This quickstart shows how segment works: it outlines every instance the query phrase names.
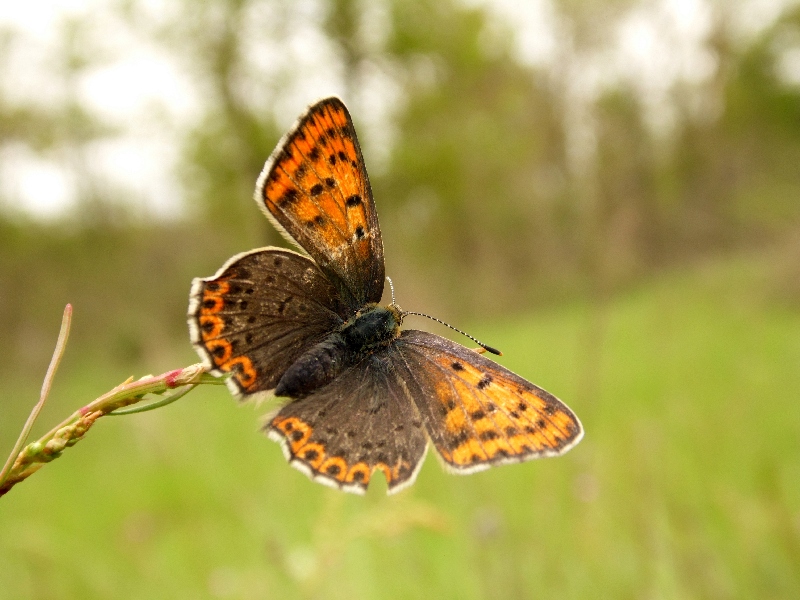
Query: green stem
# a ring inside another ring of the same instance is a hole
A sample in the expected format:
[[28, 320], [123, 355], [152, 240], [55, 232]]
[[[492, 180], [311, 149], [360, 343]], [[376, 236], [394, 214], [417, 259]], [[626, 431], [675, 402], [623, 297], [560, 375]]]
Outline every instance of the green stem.
[[71, 325], [72, 310], [71, 304], [67, 304], [63, 313], [60, 331], [56, 346], [44, 380], [39, 400], [32, 410], [0, 474], [0, 488], [1, 490], [12, 469], [17, 458], [20, 453], [35, 422], [48, 397], [54, 377], [63, 356]]

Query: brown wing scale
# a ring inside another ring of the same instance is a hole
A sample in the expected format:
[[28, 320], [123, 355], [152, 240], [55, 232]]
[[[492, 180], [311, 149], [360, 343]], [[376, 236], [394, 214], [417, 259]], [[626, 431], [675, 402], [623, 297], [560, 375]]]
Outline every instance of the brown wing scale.
[[422, 420], [408, 394], [405, 386], [391, 367], [393, 356], [387, 348], [368, 357], [359, 364], [346, 371], [329, 384], [301, 399], [295, 400], [284, 407], [271, 419], [266, 428], [272, 438], [280, 442], [290, 463], [316, 481], [350, 492], [364, 493], [374, 472], [382, 472], [386, 479], [389, 493], [393, 493], [413, 483], [424, 457], [427, 446]]
[[268, 216], [288, 238], [307, 251], [334, 283], [342, 296], [354, 311], [369, 302], [379, 302], [384, 284], [383, 250], [377, 215], [361, 151], [349, 113], [339, 98], [328, 98], [313, 105], [281, 142], [265, 165], [256, 187], [256, 200]]
[[192, 341], [212, 373], [219, 375], [233, 373], [227, 384], [234, 394], [241, 397], [273, 389], [280, 377], [305, 349], [320, 340], [342, 322], [348, 311], [339, 299], [335, 289], [310, 259], [295, 252], [277, 248], [266, 248], [238, 255], [229, 260], [213, 277], [193, 280], [188, 318]]
[[422, 331], [408, 330], [402, 333], [396, 344], [403, 359], [403, 374], [435, 448], [445, 462], [454, 472], [467, 473], [487, 468], [495, 463], [517, 462], [564, 453], [582, 438], [582, 426], [572, 411], [554, 396], [494, 362], [449, 340]]

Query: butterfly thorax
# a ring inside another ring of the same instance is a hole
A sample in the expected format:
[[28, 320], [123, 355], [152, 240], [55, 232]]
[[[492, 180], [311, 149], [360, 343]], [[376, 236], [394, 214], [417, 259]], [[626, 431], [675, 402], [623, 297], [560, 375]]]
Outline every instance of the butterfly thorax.
[[355, 365], [377, 350], [387, 345], [399, 336], [402, 314], [396, 307], [368, 304], [335, 331], [303, 353], [287, 370], [280, 379], [275, 389], [275, 395], [296, 398], [305, 396], [329, 383], [346, 369]]
[[399, 336], [399, 328], [402, 321], [402, 314], [395, 306], [380, 306], [376, 304], [369, 304], [341, 326], [341, 334], [348, 347], [360, 351], [368, 351], [373, 348], [382, 346]]

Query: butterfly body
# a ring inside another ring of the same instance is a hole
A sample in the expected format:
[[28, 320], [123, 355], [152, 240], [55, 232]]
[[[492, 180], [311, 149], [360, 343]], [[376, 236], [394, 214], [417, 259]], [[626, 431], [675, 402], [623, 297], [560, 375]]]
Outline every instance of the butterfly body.
[[302, 397], [331, 382], [346, 369], [356, 365], [377, 349], [385, 346], [399, 335], [402, 313], [395, 307], [389, 306], [368, 305], [322, 341], [313, 346], [298, 358], [281, 377], [275, 389], [275, 395], [296, 398]]
[[503, 464], [562, 454], [578, 443], [584, 433], [578, 419], [568, 407], [549, 393], [476, 352], [444, 338], [421, 331], [401, 329], [404, 314], [396, 305], [380, 306], [385, 274], [380, 228], [366, 170], [350, 115], [339, 98], [327, 98], [310, 107], [269, 158], [257, 183], [255, 200], [277, 229], [305, 253], [268, 246], [229, 259], [213, 277], [193, 280], [188, 318], [192, 342], [211, 373], [229, 376], [226, 382], [235, 396], [245, 399], [271, 393], [289, 400], [265, 425], [266, 432], [281, 445], [290, 463], [316, 481], [350, 492], [363, 493], [375, 472], [383, 473], [391, 494], [414, 482], [430, 442], [448, 470], [464, 474]]

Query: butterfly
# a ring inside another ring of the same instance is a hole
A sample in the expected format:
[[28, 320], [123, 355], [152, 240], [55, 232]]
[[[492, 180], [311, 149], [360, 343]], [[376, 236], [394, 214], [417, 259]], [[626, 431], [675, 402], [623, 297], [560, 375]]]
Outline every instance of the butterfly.
[[213, 277], [193, 280], [188, 318], [192, 343], [212, 375], [228, 375], [227, 386], [241, 400], [271, 394], [289, 399], [264, 425], [269, 436], [280, 443], [289, 462], [316, 481], [350, 492], [364, 493], [376, 471], [384, 474], [390, 494], [413, 484], [430, 442], [448, 470], [464, 474], [503, 464], [562, 454], [579, 442], [584, 432], [576, 415], [556, 397], [478, 353], [442, 337], [418, 330], [400, 330], [406, 313], [396, 305], [380, 306], [385, 280], [383, 245], [370, 184], [350, 114], [342, 101], [334, 96], [314, 103], [277, 145], [258, 179], [254, 199], [274, 226], [303, 252], [268, 246], [231, 257]]

